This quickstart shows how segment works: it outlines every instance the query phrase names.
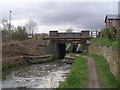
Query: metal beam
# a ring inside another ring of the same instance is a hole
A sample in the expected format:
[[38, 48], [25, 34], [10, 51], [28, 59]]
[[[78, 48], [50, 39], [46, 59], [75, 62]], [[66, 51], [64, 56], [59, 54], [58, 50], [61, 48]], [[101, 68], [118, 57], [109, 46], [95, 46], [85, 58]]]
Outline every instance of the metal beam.
[[78, 37], [75, 36], [73, 37], [46, 37], [42, 38], [45, 40], [46, 39], [90, 39], [94, 37], [89, 36], [76, 36]]

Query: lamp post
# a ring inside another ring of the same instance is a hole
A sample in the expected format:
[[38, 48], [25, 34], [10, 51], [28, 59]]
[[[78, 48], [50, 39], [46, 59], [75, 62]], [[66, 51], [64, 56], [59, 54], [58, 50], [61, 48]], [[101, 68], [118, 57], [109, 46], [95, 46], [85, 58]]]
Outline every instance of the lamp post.
[[9, 11], [9, 35], [8, 39], [10, 42], [10, 37], [11, 25], [11, 15], [12, 11]]
[[9, 33], [10, 35], [11, 27], [11, 15], [12, 11], [9, 11]]

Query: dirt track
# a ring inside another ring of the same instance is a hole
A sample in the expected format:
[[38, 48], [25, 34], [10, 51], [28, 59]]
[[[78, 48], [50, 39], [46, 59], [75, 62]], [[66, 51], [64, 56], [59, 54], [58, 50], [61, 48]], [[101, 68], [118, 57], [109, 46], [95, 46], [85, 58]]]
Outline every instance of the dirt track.
[[[87, 56], [81, 56], [87, 59], [88, 61], [88, 72], [89, 76], [88, 74], [89, 81], [88, 84], [86, 88], [100, 88], [97, 77], [96, 68], [95, 62], [94, 59], [91, 58]], [[77, 56], [79, 55], [80, 56], [78, 53]]]

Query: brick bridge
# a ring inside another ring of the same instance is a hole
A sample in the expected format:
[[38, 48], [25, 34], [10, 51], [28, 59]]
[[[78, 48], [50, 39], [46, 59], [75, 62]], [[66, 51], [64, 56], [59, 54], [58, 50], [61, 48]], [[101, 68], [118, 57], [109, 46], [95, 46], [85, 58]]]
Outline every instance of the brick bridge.
[[[50, 52], [51, 53], [55, 54], [59, 59], [63, 59], [66, 53], [66, 44], [68, 43], [68, 47], [70, 46], [69, 44], [71, 44], [73, 46], [77, 45], [75, 46], [77, 46], [76, 48], [77, 50], [78, 45], [79, 47], [81, 43], [82, 47], [82, 51], [86, 51], [84, 50], [88, 51], [88, 45], [91, 43], [87, 43], [90, 41], [88, 40], [92, 38], [92, 36], [90, 36], [90, 31], [73, 32], [70, 32], [60, 33], [57, 31], [49, 31], [49, 37], [45, 37], [42, 39], [47, 40], [49, 40], [47, 47], [48, 46], [47, 48]], [[74, 48], [73, 51], [75, 50]]]

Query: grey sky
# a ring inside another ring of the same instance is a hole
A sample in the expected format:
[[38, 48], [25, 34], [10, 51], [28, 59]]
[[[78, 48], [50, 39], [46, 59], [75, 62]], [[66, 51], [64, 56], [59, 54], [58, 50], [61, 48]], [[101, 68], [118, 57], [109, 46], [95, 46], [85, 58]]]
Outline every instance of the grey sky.
[[88, 29], [93, 30], [100, 29], [104, 28], [105, 24], [104, 23], [105, 15], [110, 13], [113, 14], [118, 13], [118, 3], [116, 2], [30, 2], [26, 3], [22, 2], [21, 3], [13, 2], [12, 3], [8, 2], [9, 3], [5, 2], [7, 3], [2, 4], [2, 10], [1, 14], [2, 16], [0, 18], [5, 19], [9, 19], [9, 10], [12, 10], [12, 23], [15, 25], [19, 25], [17, 24], [23, 25], [28, 19], [32, 19], [36, 21], [37, 22], [39, 27], [37, 31], [38, 32], [47, 32], [52, 29], [57, 29], [61, 31], [65, 31], [65, 29], [72, 27], [73, 27], [75, 31], [78, 31], [82, 29]]

